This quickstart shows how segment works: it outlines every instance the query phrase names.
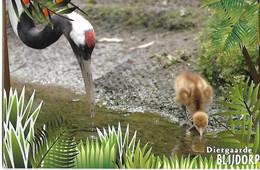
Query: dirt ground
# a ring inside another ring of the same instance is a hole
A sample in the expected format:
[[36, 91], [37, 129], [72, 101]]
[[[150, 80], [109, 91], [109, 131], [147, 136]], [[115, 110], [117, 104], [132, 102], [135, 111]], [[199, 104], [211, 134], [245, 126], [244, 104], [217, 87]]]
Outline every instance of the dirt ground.
[[[135, 27], [127, 28], [121, 24], [100, 19], [95, 20], [89, 18], [95, 30], [97, 41], [92, 57], [92, 67], [93, 71], [96, 96], [96, 101], [98, 105], [104, 105], [109, 108], [116, 110], [126, 110], [129, 112], [141, 112], [148, 111], [161, 114], [171, 118], [172, 121], [179, 121], [182, 117], [179, 107], [173, 100], [175, 95], [174, 88], [174, 80], [178, 73], [186, 69], [197, 72], [197, 60], [198, 56], [199, 42], [194, 40], [199, 34], [200, 25], [196, 25], [191, 28], [186, 28], [173, 30], [169, 30], [161, 28], [155, 29]], [[85, 93], [80, 69], [67, 40], [63, 37], [50, 47], [42, 50], [36, 50], [26, 47], [20, 40], [16, 38], [10, 26], [8, 29], [8, 42], [10, 61], [11, 76], [26, 82], [35, 82], [43, 84], [57, 84], [72, 89], [77, 93]], [[145, 1], [129, 0], [92, 0], [88, 2], [98, 6], [114, 4], [121, 5], [129, 5], [140, 8], [155, 8], [159, 10], [179, 10], [192, 8], [201, 11], [202, 0], [185, 1], [179, 0], [169, 0], [161, 1], [149, 0]], [[208, 108], [208, 113], [211, 114], [220, 110], [219, 106], [213, 103]], [[99, 42], [103, 38], [115, 38], [122, 39], [122, 42]], [[82, 4], [82, 8], [88, 5], [76, 0], [76, 4]], [[137, 46], [152, 44], [146, 48], [141, 48]]]

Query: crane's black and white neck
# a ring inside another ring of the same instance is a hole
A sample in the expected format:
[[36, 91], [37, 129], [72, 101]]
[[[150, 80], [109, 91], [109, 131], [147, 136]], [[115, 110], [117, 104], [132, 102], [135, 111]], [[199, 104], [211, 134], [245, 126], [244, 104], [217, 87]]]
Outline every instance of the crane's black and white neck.
[[[54, 28], [53, 30], [50, 24], [46, 25], [42, 30], [38, 30], [35, 26], [34, 22], [24, 11], [21, 5], [21, 0], [15, 0], [16, 4], [17, 4], [20, 22], [18, 20], [13, 7], [11, 0], [8, 0], [8, 8], [10, 20], [13, 29], [18, 38], [26, 45], [32, 48], [37, 49], [41, 49], [45, 48], [49, 46], [55, 42], [63, 35], [65, 36], [70, 44], [80, 66], [84, 82], [91, 115], [94, 116], [95, 112], [94, 88], [91, 67], [91, 58], [92, 52], [95, 46], [95, 35], [94, 30], [91, 24], [83, 17], [75, 12], [69, 14], [63, 15], [66, 17], [72, 20], [70, 20], [54, 15], [52, 17]], [[30, 5], [25, 5], [31, 13]]]

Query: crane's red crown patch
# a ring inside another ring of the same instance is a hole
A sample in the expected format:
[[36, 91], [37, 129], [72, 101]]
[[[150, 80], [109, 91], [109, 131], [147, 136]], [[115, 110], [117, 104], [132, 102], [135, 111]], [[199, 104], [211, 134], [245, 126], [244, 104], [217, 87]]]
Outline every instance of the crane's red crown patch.
[[85, 32], [85, 44], [90, 48], [95, 46], [95, 35], [93, 30], [88, 30], [90, 31]]

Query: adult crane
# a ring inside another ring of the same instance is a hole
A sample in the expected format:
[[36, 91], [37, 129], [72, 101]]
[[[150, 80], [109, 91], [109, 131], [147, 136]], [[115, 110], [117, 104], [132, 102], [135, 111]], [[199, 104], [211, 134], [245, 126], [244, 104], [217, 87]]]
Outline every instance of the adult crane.
[[[65, 36], [70, 44], [79, 64], [84, 82], [89, 106], [92, 117], [95, 113], [94, 88], [91, 67], [91, 58], [92, 52], [95, 46], [95, 35], [94, 30], [91, 24], [83, 17], [75, 12], [68, 14], [64, 14], [65, 18], [55, 15], [52, 16], [53, 24], [54, 28], [52, 29], [50, 24], [46, 25], [42, 30], [38, 30], [35, 26], [34, 22], [24, 11], [21, 5], [21, 0], [15, 0], [18, 9], [20, 22], [15, 13], [11, 0], [8, 0], [8, 8], [10, 20], [13, 29], [18, 38], [26, 45], [32, 48], [37, 49], [43, 49], [49, 46], [55, 42], [63, 35]], [[30, 8], [30, 4], [26, 4], [26, 8], [31, 12]]]

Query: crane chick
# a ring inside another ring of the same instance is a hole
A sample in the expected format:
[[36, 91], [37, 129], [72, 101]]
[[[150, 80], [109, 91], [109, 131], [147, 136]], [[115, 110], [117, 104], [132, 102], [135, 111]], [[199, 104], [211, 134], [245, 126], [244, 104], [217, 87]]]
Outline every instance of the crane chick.
[[185, 108], [187, 108], [192, 118], [193, 118], [193, 122], [195, 127], [199, 132], [202, 137], [202, 135], [208, 123], [208, 116], [205, 112], [205, 108], [207, 104], [211, 102], [213, 97], [213, 90], [212, 88], [203, 78], [196, 74], [189, 71], [184, 71], [179, 75], [178, 75], [175, 81], [175, 88], [176, 96], [174, 99], [175, 102], [179, 103]]

